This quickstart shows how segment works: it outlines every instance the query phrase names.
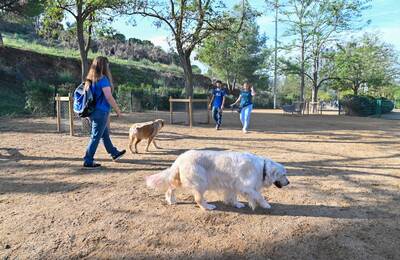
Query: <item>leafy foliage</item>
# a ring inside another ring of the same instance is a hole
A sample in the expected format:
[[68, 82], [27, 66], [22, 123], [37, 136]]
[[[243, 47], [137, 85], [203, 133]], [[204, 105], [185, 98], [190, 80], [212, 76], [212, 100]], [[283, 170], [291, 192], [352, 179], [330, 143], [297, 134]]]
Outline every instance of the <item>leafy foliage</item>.
[[365, 86], [365, 92], [377, 95], [383, 87], [391, 84], [397, 75], [399, 75], [398, 67], [398, 61], [396, 53], [390, 45], [380, 42], [377, 35], [372, 35], [366, 34], [360, 40], [356, 39], [349, 42], [343, 46], [339, 45], [339, 49], [334, 58], [334, 67], [336, 76], [339, 80], [335, 87], [342, 90], [349, 89], [353, 91], [354, 95], [358, 94], [361, 87]]
[[193, 96], [193, 76], [190, 57], [194, 49], [209, 36], [219, 31], [227, 30], [231, 29], [231, 24], [235, 22], [235, 18], [230, 16], [226, 9], [225, 5], [220, 0], [202, 0], [176, 1], [156, 0], [152, 1], [144, 0], [140, 1], [136, 0], [130, 0], [131, 5], [126, 5], [125, 13], [132, 15], [141, 15], [145, 17], [155, 18], [155, 24], [157, 27], [166, 26], [170, 31], [174, 40], [175, 46], [178, 53], [181, 65], [184, 71], [186, 95]]
[[[262, 67], [267, 53], [265, 44], [266, 40], [265, 36], [260, 35], [258, 26], [256, 20], [258, 13], [251, 9], [250, 6], [246, 6], [245, 19], [238, 33], [234, 30], [241, 21], [238, 18], [236, 24], [232, 24], [232, 29], [210, 35], [204, 42], [199, 50], [198, 58], [203, 62], [209, 65], [213, 71], [221, 78], [228, 82], [231, 89], [235, 87], [236, 83], [248, 80], [253, 82], [257, 81], [264, 83], [258, 85], [268, 85], [268, 78], [266, 83], [261, 81], [264, 75], [261, 73], [256, 73], [257, 71], [261, 72]], [[240, 17], [240, 9], [236, 6], [236, 17]]]
[[26, 81], [24, 84], [24, 89], [26, 93], [26, 103], [25, 107], [29, 112], [40, 115], [49, 115], [52, 110], [54, 91], [54, 87], [47, 84], [41, 81]]
[[80, 52], [82, 71], [81, 76], [83, 81], [88, 71], [88, 53], [91, 46], [91, 42], [94, 30], [95, 27], [107, 20], [113, 19], [109, 16], [125, 2], [121, 0], [46, 0], [46, 9], [45, 14], [43, 17], [44, 21], [42, 22], [44, 29], [47, 33], [51, 33], [50, 37], [58, 37], [52, 32], [59, 32], [60, 27], [63, 20], [67, 15], [72, 17], [74, 20], [73, 26], [76, 26], [76, 37]]
[[279, 9], [284, 22], [289, 26], [285, 34], [293, 38], [293, 42], [289, 45], [284, 47], [291, 52], [295, 49], [299, 54], [291, 59], [286, 59], [282, 67], [286, 73], [296, 74], [300, 75], [300, 99], [303, 100], [306, 78], [310, 81], [312, 86], [312, 100], [317, 102], [317, 95], [319, 89], [325, 81], [332, 79], [331, 70], [326, 62], [330, 55], [326, 55], [326, 50], [338, 36], [339, 33], [360, 27], [362, 11], [368, 8], [370, 0], [329, 0], [325, 1], [301, 0], [289, 0]]
[[[378, 101], [374, 97], [368, 96], [347, 95], [340, 101], [344, 107], [345, 112], [347, 115], [360, 116], [368, 116], [376, 114], [378, 110]], [[381, 109], [381, 113], [388, 113], [392, 111], [394, 107], [394, 103], [391, 101], [380, 97], [381, 106], [379, 109]]]

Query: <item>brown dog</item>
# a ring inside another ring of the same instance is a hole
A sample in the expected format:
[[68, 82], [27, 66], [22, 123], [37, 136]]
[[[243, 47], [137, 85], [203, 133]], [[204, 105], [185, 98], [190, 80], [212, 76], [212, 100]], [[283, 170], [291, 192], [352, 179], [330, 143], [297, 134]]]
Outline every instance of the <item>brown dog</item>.
[[[129, 140], [130, 138], [129, 148], [132, 153], [138, 153], [137, 146], [137, 145], [140, 141], [144, 139], [148, 139], [148, 143], [146, 148], [146, 152], [148, 152], [149, 145], [153, 142], [154, 146], [158, 149], [162, 149], [161, 148], [157, 146], [154, 139], [164, 125], [164, 120], [160, 119], [155, 119], [157, 120], [146, 122], [133, 124], [130, 129], [129, 132]], [[135, 147], [135, 151], [133, 151], [132, 147], [133, 143]]]

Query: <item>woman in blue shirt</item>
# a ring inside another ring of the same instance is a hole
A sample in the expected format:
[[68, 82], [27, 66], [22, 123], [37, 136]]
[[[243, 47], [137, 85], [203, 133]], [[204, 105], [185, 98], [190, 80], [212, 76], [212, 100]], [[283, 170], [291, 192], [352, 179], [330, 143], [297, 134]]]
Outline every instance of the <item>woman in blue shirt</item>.
[[250, 122], [250, 115], [253, 108], [252, 98], [256, 95], [256, 94], [253, 87], [252, 86], [249, 82], [245, 82], [243, 85], [243, 89], [240, 93], [239, 98], [231, 105], [233, 106], [240, 102], [240, 106], [239, 106], [241, 110], [240, 113], [240, 120], [242, 124], [243, 128], [242, 129], [243, 133], [248, 133], [248, 129]]
[[85, 82], [85, 88], [88, 89], [90, 88], [93, 94], [95, 102], [95, 109], [90, 116], [91, 124], [92, 125], [90, 142], [89, 142], [84, 159], [84, 168], [95, 168], [101, 166], [100, 164], [94, 162], [94, 156], [98, 146], [100, 139], [102, 139], [107, 152], [109, 153], [114, 161], [118, 159], [127, 152], [125, 150], [119, 151], [113, 145], [109, 135], [108, 122], [111, 106], [116, 111], [118, 118], [121, 114], [121, 111], [112, 95], [113, 86], [112, 81], [112, 77], [110, 72], [108, 59], [105, 57], [98, 57], [93, 60]]

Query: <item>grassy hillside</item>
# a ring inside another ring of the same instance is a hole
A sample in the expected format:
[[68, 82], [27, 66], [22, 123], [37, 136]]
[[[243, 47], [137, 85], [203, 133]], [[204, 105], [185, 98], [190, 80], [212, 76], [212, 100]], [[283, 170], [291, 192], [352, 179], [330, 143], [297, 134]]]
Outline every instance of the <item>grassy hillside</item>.
[[[57, 48], [46, 46], [18, 35], [4, 34], [5, 47], [0, 49], [0, 115], [17, 114], [25, 113], [26, 89], [23, 87], [33, 81], [40, 81], [41, 83], [51, 87], [56, 92], [63, 94], [73, 90], [80, 82], [80, 73], [81, 69], [80, 64], [79, 55], [76, 50]], [[139, 88], [144, 85], [151, 86], [155, 88], [161, 87], [174, 88], [183, 88], [184, 84], [182, 68], [173, 65], [169, 65], [158, 63], [153, 63], [147, 60], [135, 61], [110, 58], [111, 64], [111, 68], [116, 86], [124, 84]], [[198, 87], [204, 87], [208, 86], [210, 79], [201, 75], [195, 75], [195, 85]], [[90, 53], [89, 58], [92, 58], [99, 54], [94, 53]]]
[[[79, 51], [71, 49], [57, 48], [43, 45], [35, 40], [31, 40], [27, 37], [23, 35], [6, 33], [3, 34], [4, 42], [6, 46], [18, 49], [35, 52], [37, 53], [59, 57], [72, 58], [79, 59]], [[183, 69], [175, 65], [170, 65], [159, 63], [153, 63], [147, 60], [136, 61], [132, 60], [126, 60], [110, 57], [110, 62], [120, 65], [125, 65], [165, 72], [173, 73], [182, 77]], [[92, 59], [100, 54], [89, 52], [89, 59]]]

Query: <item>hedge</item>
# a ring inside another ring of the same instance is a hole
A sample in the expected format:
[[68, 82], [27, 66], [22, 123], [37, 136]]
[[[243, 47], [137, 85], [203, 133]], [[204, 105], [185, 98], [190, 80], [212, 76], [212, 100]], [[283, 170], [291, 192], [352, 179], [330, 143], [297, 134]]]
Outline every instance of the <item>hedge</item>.
[[388, 113], [392, 111], [394, 107], [394, 103], [386, 98], [376, 98], [369, 96], [363, 96], [347, 95], [342, 98], [341, 103], [344, 109], [346, 115], [357, 116], [368, 116], [373, 115], [377, 113], [377, 109], [378, 99], [382, 100], [381, 101], [381, 113]]

